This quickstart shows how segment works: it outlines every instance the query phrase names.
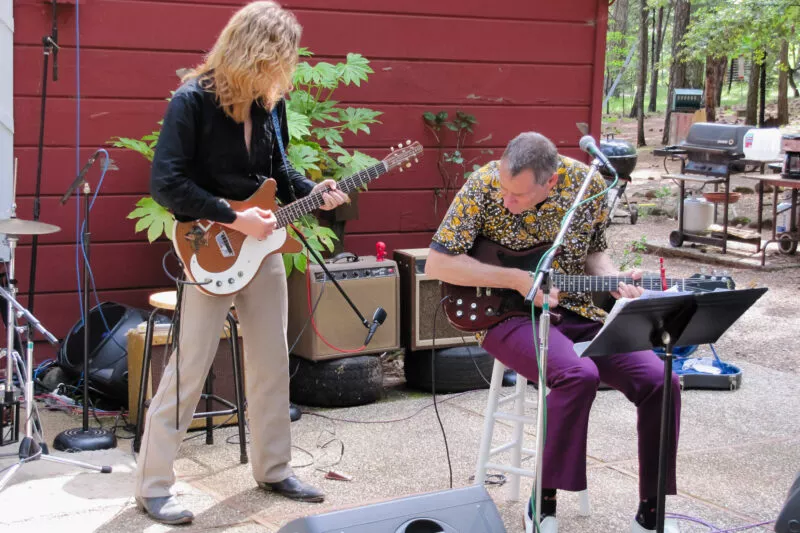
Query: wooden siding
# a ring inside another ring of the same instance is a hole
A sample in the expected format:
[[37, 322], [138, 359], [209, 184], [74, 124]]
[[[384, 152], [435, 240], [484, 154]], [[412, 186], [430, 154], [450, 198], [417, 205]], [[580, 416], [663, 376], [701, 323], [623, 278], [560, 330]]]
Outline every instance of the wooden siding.
[[[285, 0], [283, 4], [294, 11], [304, 28], [303, 43], [324, 60], [337, 61], [349, 52], [360, 52], [371, 61], [375, 72], [363, 87], [341, 89], [336, 96], [345, 103], [372, 107], [385, 113], [370, 135], [348, 139], [348, 144], [381, 159], [390, 146], [407, 139], [420, 140], [427, 147], [420, 164], [402, 174], [393, 174], [376, 182], [360, 199], [360, 218], [347, 224], [346, 248], [360, 254], [374, 253], [374, 242], [384, 240], [390, 253], [398, 248], [427, 246], [447, 204], [433, 194], [441, 186], [434, 137], [425, 129], [420, 115], [426, 111], [463, 111], [474, 114], [479, 123], [464, 153], [483, 162], [500, 155], [505, 144], [520, 131], [537, 130], [551, 137], [565, 154], [579, 158], [577, 122], [588, 122], [593, 134], [598, 135], [608, 0], [494, 0], [411, 0], [400, 4], [362, 0]], [[80, 165], [113, 136], [139, 137], [153, 130], [164, 112], [166, 96], [177, 86], [176, 69], [197, 64], [231, 13], [244, 2], [237, 0], [180, 1], [94, 0], [80, 4], [81, 122]], [[59, 82], [49, 81], [43, 169], [41, 220], [60, 225], [63, 231], [40, 239], [36, 304], [37, 316], [60, 337], [79, 317], [75, 267], [75, 204], [60, 206], [58, 199], [75, 176], [76, 86], [75, 5], [59, 5]], [[101, 299], [145, 306], [147, 292], [170, 285], [161, 268], [161, 257], [168, 243], [148, 244], [125, 216], [148, 187], [148, 164], [135, 153], [112, 149], [108, 150], [120, 170], [108, 172], [92, 216], [92, 263]], [[31, 219], [39, 122], [42, 55], [41, 37], [50, 31], [50, 5], [39, 0], [14, 0], [15, 34], [15, 151], [19, 161], [19, 217]], [[18, 269], [22, 292], [27, 291], [30, 240], [22, 241]], [[98, 185], [99, 161], [89, 175], [92, 186]]]

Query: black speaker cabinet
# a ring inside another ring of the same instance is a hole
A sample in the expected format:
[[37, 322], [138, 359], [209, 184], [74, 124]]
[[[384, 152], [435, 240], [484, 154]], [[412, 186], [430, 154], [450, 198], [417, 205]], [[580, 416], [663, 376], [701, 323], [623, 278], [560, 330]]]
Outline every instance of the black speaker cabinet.
[[[300, 335], [292, 354], [314, 361], [340, 358], [350, 355], [377, 353], [399, 349], [399, 282], [396, 262], [389, 260], [377, 261], [375, 256], [352, 257], [351, 260], [325, 263], [327, 268], [363, 316], [370, 322], [377, 307], [381, 307], [388, 313], [385, 321], [378, 329], [366, 349], [356, 354], [341, 353], [325, 344], [316, 333], [309, 320], [308, 289], [306, 275], [295, 271], [288, 280], [289, 305], [288, 340], [290, 347]], [[329, 343], [341, 349], [356, 349], [362, 346], [368, 331], [319, 265], [310, 265], [311, 307], [318, 302], [313, 318], [317, 328]]]
[[427, 276], [424, 271], [429, 248], [395, 250], [393, 257], [397, 263], [400, 276], [401, 304], [401, 326], [402, 338], [405, 348], [411, 352], [433, 347], [435, 332], [435, 347], [440, 348], [477, 344], [474, 335], [460, 331], [452, 327], [441, 309], [440, 302], [442, 298], [440, 282]]
[[496, 533], [507, 532], [497, 509], [484, 487], [480, 485], [473, 485], [468, 487], [412, 496], [358, 508], [296, 519], [280, 529], [278, 533]]

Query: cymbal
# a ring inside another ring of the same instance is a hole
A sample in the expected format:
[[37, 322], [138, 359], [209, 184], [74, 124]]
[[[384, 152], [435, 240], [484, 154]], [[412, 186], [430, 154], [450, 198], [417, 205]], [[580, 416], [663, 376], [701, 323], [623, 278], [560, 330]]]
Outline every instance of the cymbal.
[[0, 233], [8, 235], [41, 235], [55, 233], [61, 230], [58, 226], [35, 221], [30, 221], [16, 218], [0, 219]]

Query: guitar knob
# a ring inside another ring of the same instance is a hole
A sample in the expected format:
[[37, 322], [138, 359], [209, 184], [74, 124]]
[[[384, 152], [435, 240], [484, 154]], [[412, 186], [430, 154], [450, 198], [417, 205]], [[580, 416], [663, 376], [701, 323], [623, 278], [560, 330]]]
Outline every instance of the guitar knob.
[[463, 316], [463, 311], [459, 310], [456, 312], [456, 316], [460, 318], [461, 317]]
[[477, 319], [477, 315], [473, 314], [469, 316], [471, 321], [475, 321]]
[[241, 271], [240, 271], [237, 273], [238, 277], [242, 278], [244, 275], [245, 274]]
[[492, 316], [494, 315], [494, 311], [493, 308], [489, 307], [488, 307], [485, 312], [487, 316]]
[[221, 287], [223, 283], [221, 282], [223, 281], [217, 281], [216, 284], [217, 287]]
[[474, 310], [475, 309], [477, 309], [477, 303], [473, 302], [470, 306], [470, 308]]
[[235, 279], [233, 278], [229, 278], [228, 281], [228, 283], [232, 285], [233, 284], [235, 283]]
[[461, 299], [457, 299], [456, 301], [456, 305], [461, 306], [463, 304], [463, 300]]

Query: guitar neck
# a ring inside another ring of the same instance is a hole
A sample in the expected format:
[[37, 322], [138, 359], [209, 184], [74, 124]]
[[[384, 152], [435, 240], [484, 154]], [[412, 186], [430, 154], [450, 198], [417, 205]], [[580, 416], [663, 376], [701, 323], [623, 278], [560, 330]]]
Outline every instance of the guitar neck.
[[[323, 192], [315, 192], [278, 209], [276, 216], [279, 228], [284, 227], [303, 216], [310, 213], [324, 205]], [[348, 195], [357, 189], [366, 185], [386, 172], [387, 168], [384, 162], [380, 162], [342, 180], [337, 183], [338, 189]]]
[[[635, 284], [640, 286], [647, 290], [659, 291], [662, 290], [662, 282], [661, 278], [655, 277], [647, 277], [634, 281], [633, 278], [624, 276], [591, 276], [554, 274], [553, 277], [553, 283], [560, 291], [569, 292], [606, 292], [618, 289], [619, 283], [623, 283], [631, 285]], [[666, 278], [666, 284], [668, 288], [677, 285], [680, 290], [685, 290], [686, 286], [686, 280], [679, 278]]]

